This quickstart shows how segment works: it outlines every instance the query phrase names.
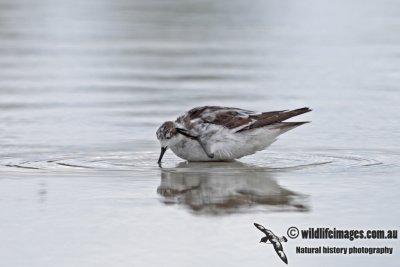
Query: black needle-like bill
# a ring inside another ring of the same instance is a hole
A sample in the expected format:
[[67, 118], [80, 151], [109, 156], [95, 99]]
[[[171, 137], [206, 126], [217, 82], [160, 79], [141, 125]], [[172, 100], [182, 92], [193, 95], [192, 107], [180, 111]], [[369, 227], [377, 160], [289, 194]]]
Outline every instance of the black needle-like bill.
[[158, 162], [158, 164], [161, 168], [161, 161], [167, 149], [167, 147], [161, 147], [161, 150], [159, 158], [157, 164]]

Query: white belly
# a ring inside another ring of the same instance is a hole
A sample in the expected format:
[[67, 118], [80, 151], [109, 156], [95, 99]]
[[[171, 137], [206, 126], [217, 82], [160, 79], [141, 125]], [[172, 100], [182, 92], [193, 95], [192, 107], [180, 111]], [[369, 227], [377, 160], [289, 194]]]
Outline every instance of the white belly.
[[241, 133], [236, 133], [226, 132], [215, 134], [207, 141], [207, 145], [214, 156], [213, 158], [208, 157], [198, 142], [195, 140], [187, 138], [182, 138], [182, 140], [175, 145], [170, 147], [173, 152], [180, 158], [190, 161], [228, 161], [240, 158], [244, 156], [250, 155], [256, 152], [264, 149], [274, 142], [279, 134], [279, 130], [273, 129], [270, 130], [265, 128], [261, 128]]
[[181, 142], [178, 143], [174, 146], [170, 147], [173, 152], [179, 157], [186, 160], [191, 161], [219, 161], [228, 160], [226, 159], [222, 159], [218, 157], [214, 156], [214, 158], [209, 158], [204, 151], [198, 142], [198, 141], [191, 139], [187, 138], [183, 138]]

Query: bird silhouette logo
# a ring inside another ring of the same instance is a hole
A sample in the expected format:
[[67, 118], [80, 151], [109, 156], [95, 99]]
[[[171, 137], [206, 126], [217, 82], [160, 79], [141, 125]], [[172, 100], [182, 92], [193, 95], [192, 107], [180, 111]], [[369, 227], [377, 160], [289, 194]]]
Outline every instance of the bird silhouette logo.
[[288, 241], [286, 237], [285, 236], [279, 237], [274, 234], [271, 230], [267, 229], [261, 225], [256, 223], [253, 224], [261, 231], [265, 234], [265, 235], [266, 236], [261, 238], [260, 243], [262, 242], [268, 244], [272, 244], [276, 252], [282, 261], [288, 264], [288, 261], [286, 256], [283, 250], [283, 246], [282, 246], [281, 242], [286, 242]]

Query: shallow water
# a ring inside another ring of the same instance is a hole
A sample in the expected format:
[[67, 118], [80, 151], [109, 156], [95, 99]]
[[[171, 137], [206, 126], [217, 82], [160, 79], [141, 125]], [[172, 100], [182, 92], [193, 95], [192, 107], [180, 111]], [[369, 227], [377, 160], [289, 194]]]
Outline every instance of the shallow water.
[[[286, 235], [287, 227], [334, 227], [346, 229], [396, 229], [399, 225], [400, 115], [398, 87], [400, 83], [400, 4], [395, 1], [251, 1], [147, 1], [19, 1], [0, 1], [0, 264], [5, 266], [259, 266], [283, 264], [272, 249], [257, 243], [262, 235], [252, 224], [257, 221], [280, 235]], [[161, 170], [156, 163], [160, 149], [154, 133], [163, 121], [173, 119], [194, 106], [215, 104], [263, 111], [310, 107], [315, 110], [298, 118], [312, 122], [285, 134], [267, 150], [231, 163], [185, 163], [168, 151]], [[296, 266], [378, 266], [397, 266], [400, 247], [398, 241], [295, 240], [283, 244], [289, 261]], [[395, 248], [395, 255], [295, 255], [297, 245], [390, 246]]]

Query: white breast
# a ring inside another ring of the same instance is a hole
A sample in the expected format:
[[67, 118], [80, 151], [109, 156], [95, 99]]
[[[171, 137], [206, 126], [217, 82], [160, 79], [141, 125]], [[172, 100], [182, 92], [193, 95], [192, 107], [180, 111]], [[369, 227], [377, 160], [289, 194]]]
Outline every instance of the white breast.
[[195, 140], [187, 138], [183, 138], [182, 141], [173, 146], [170, 147], [173, 152], [179, 157], [186, 160], [191, 161], [211, 161], [214, 159], [211, 159], [207, 156], [202, 148], [199, 143]]
[[227, 161], [237, 159], [264, 149], [274, 142], [280, 133], [279, 129], [266, 127], [238, 133], [235, 133], [229, 129], [221, 127], [221, 129], [216, 132], [207, 139], [207, 145], [212, 153], [214, 153], [214, 158], [209, 158], [196, 140], [186, 138], [182, 138], [176, 145], [170, 147], [175, 154], [181, 158], [190, 161]]

